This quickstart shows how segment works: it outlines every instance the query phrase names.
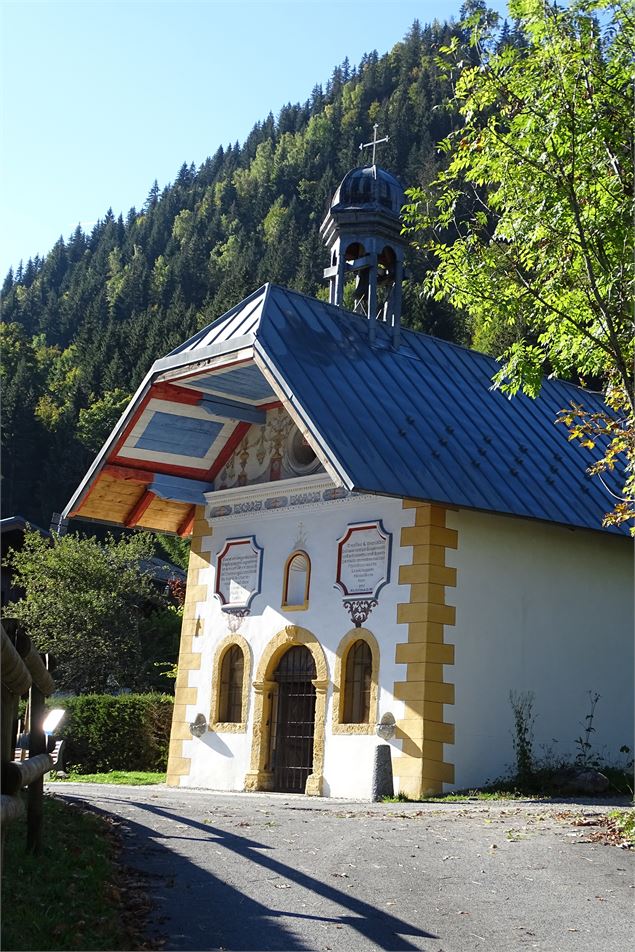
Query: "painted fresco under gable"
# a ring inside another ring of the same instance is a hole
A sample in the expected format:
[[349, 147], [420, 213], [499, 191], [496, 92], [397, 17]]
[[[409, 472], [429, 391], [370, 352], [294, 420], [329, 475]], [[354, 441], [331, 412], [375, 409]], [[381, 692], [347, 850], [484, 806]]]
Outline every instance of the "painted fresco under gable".
[[233, 488], [296, 478], [300, 475], [310, 475], [323, 472], [323, 468], [317, 459], [307, 467], [306, 472], [298, 473], [298, 465], [294, 464], [293, 445], [301, 438], [298, 430], [284, 409], [280, 407], [267, 411], [266, 422], [263, 426], [251, 425], [239, 444], [219, 473], [214, 482], [214, 491], [221, 491]]

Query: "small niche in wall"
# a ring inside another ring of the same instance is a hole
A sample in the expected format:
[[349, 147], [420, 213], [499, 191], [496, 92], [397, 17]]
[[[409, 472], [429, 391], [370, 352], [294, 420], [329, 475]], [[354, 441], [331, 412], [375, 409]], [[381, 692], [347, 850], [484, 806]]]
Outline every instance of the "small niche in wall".
[[311, 564], [308, 554], [303, 550], [298, 549], [291, 553], [285, 564], [283, 577], [282, 610], [296, 611], [307, 610], [309, 603], [309, 595]]

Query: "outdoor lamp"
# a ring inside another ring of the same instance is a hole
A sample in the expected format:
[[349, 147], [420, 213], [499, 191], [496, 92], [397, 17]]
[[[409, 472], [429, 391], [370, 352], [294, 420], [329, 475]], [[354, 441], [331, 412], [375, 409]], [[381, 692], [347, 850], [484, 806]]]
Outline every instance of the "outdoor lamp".
[[60, 723], [65, 714], [65, 709], [52, 709], [44, 720], [42, 727], [45, 733], [53, 733]]

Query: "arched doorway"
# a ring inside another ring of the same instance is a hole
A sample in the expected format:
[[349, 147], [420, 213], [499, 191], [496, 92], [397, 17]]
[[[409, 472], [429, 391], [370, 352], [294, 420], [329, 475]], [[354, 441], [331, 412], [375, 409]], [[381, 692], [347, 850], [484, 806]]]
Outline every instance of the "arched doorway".
[[273, 773], [273, 789], [277, 791], [305, 793], [307, 778], [313, 772], [316, 693], [314, 682], [316, 675], [316, 668], [313, 656], [305, 645], [296, 645], [289, 648], [282, 656], [273, 676], [275, 686], [273, 694], [270, 762]]
[[313, 767], [307, 778], [304, 793], [315, 796], [322, 796], [324, 762], [326, 703], [328, 684], [328, 668], [324, 651], [313, 633], [299, 626], [289, 625], [277, 633], [265, 647], [259, 660], [253, 685], [253, 707], [252, 740], [250, 767], [245, 776], [245, 790], [274, 790], [274, 775], [271, 763], [272, 748], [275, 735], [273, 728], [274, 699], [277, 695], [278, 683], [274, 677], [285, 654], [293, 647], [306, 647], [312, 657], [317, 676], [311, 681], [316, 693], [313, 744]]

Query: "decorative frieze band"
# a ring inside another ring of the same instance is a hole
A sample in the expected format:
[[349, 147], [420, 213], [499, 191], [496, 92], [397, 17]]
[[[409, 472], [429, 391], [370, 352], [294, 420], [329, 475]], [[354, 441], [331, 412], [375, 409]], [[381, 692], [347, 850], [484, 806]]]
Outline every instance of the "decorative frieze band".
[[281, 510], [305, 511], [352, 501], [366, 501], [374, 497], [368, 494], [352, 493], [344, 487], [334, 486], [332, 482], [323, 475], [317, 479], [290, 479], [219, 491], [207, 494], [206, 516], [210, 524], [232, 517], [257, 514], [259, 519], [276, 516]]

